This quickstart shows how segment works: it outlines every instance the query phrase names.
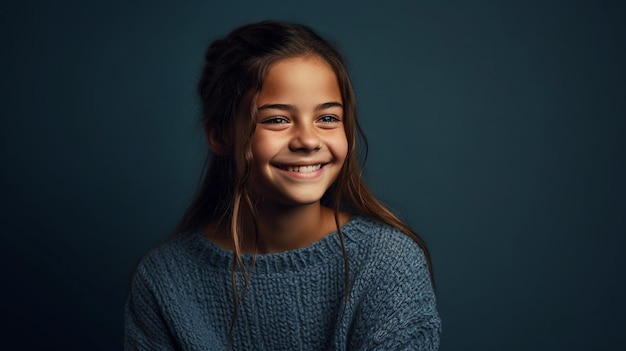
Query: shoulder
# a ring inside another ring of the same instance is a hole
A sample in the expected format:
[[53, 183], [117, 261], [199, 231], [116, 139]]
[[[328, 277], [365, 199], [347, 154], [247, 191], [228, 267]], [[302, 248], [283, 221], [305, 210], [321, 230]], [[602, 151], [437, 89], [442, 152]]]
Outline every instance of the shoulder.
[[356, 222], [349, 228], [351, 241], [356, 249], [348, 254], [351, 259], [352, 284], [349, 301], [346, 310], [353, 315], [355, 320], [351, 342], [355, 349], [424, 349], [433, 350], [437, 348], [441, 323], [436, 308], [436, 300], [430, 277], [428, 263], [424, 252], [414, 239], [394, 227], [369, 218], [356, 218]]
[[191, 247], [192, 249], [194, 244], [191, 244], [192, 238], [190, 234], [185, 236], [177, 236], [170, 238], [166, 241], [154, 247], [143, 256], [138, 267], [140, 268], [144, 268], [161, 265], [171, 265], [176, 263], [182, 259], [183, 261], [187, 258], [192, 255]]
[[351, 221], [347, 231], [347, 237], [357, 245], [361, 253], [367, 253], [375, 258], [384, 262], [389, 261], [404, 261], [422, 265], [426, 264], [426, 258], [423, 250], [413, 238], [396, 228], [390, 225], [369, 217], [356, 216]]
[[434, 299], [430, 274], [429, 263], [423, 250], [413, 238], [396, 228], [374, 219], [363, 217], [353, 219], [353, 224], [349, 231], [349, 240], [354, 242], [354, 250], [349, 255], [354, 272], [357, 285], [364, 284], [363, 289], [368, 290], [376, 286], [376, 290], [383, 291], [396, 289], [403, 285], [417, 295], [426, 295]]
[[195, 305], [193, 297], [198, 285], [200, 273], [197, 273], [202, 264], [201, 247], [199, 237], [191, 234], [187, 236], [173, 237], [149, 251], [140, 261], [133, 274], [125, 309], [125, 341], [127, 349], [174, 349], [173, 328], [178, 328], [183, 325], [181, 315], [188, 319], [194, 317], [190, 312]]
[[168, 281], [173, 281], [188, 276], [187, 272], [202, 263], [202, 251], [206, 250], [201, 246], [201, 242], [196, 234], [188, 234], [171, 238], [152, 249], [141, 258], [133, 274], [132, 284], [135, 288], [138, 284], [147, 284], [151, 286], [155, 286], [164, 284]]

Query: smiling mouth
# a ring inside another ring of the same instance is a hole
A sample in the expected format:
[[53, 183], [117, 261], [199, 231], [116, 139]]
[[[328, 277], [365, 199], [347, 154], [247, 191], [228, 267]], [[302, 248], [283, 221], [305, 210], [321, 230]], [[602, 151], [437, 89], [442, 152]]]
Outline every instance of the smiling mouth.
[[317, 165], [299, 166], [278, 166], [278, 168], [291, 172], [302, 173], [309, 173], [314, 172], [318, 170], [322, 167], [322, 164], [315, 164]]

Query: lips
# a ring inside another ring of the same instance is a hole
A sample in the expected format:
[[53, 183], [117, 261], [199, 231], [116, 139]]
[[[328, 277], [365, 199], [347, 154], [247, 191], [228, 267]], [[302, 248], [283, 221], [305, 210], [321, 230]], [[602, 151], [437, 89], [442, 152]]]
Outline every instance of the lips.
[[303, 166], [299, 166], [281, 165], [277, 167], [279, 168], [290, 172], [303, 173], [310, 173], [319, 170], [322, 166], [321, 162], [320, 164], [308, 165]]

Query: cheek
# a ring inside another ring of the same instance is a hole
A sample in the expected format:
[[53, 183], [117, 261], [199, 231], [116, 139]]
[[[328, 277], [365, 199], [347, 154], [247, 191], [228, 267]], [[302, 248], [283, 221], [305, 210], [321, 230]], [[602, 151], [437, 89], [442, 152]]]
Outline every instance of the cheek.
[[251, 141], [251, 150], [254, 162], [258, 165], [265, 162], [269, 161], [275, 154], [278, 147], [279, 149], [277, 140], [266, 135], [262, 132], [257, 131], [253, 135]]
[[337, 135], [335, 139], [334, 138], [333, 149], [334, 157], [342, 162], [346, 160], [348, 149], [348, 144], [347, 137], [344, 132], [342, 132], [338, 135]]

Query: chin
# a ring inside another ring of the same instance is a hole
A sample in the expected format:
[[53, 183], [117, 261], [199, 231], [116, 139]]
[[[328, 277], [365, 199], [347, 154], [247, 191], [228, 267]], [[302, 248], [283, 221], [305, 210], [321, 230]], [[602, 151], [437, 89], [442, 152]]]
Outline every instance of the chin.
[[306, 206], [320, 203], [323, 194], [292, 194], [279, 198], [275, 196], [269, 198], [265, 198], [271, 202], [276, 203], [286, 207]]

